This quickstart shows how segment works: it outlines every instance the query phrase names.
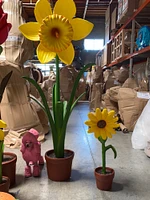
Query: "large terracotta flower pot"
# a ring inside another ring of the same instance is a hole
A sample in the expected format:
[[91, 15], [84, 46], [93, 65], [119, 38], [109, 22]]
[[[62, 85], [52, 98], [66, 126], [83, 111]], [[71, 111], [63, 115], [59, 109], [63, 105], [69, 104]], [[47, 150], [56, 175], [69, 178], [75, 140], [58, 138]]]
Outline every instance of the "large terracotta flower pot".
[[103, 174], [101, 173], [102, 167], [99, 167], [95, 169], [95, 175], [97, 188], [101, 190], [107, 191], [111, 190], [112, 186], [112, 184], [115, 172], [114, 171], [112, 168], [106, 167], [106, 174]]
[[45, 153], [45, 156], [47, 168], [48, 178], [53, 181], [65, 181], [71, 178], [72, 161], [74, 156], [74, 152], [70, 150], [65, 150], [65, 155], [67, 155], [63, 158], [58, 158], [54, 157], [54, 150], [50, 150]]
[[10, 183], [10, 179], [8, 177], [2, 176], [2, 183], [0, 183], [0, 192], [8, 192], [9, 191]]
[[16, 154], [8, 152], [4, 152], [3, 155], [2, 169], [2, 173], [4, 177], [5, 176], [9, 177], [10, 181], [10, 187], [11, 187], [15, 184], [16, 180], [16, 164], [17, 158]]

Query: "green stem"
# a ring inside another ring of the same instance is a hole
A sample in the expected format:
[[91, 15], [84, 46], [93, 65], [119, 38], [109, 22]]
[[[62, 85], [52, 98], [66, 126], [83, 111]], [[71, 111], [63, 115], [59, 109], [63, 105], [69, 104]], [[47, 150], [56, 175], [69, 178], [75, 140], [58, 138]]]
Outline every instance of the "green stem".
[[3, 148], [3, 141], [0, 141], [0, 183], [2, 183], [2, 162]]
[[103, 141], [102, 144], [102, 174], [106, 174], [106, 155], [105, 152], [106, 154], [105, 147], [105, 142], [107, 141]]
[[56, 101], [60, 101], [60, 79], [59, 66], [59, 58], [56, 54], [56, 59], [55, 57], [56, 61]]

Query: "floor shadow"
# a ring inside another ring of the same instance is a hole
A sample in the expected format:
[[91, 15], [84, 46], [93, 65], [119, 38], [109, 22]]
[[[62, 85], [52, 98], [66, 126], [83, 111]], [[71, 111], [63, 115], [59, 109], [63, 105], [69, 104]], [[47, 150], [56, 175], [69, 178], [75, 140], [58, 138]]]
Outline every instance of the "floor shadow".
[[111, 192], [115, 192], [123, 190], [123, 185], [119, 183], [113, 182], [112, 187], [112, 188]]
[[12, 188], [17, 186], [23, 183], [24, 181], [24, 175], [20, 174], [16, 174], [16, 183]]
[[77, 170], [72, 169], [72, 171], [70, 181], [72, 182], [80, 180], [81, 176], [81, 173]]

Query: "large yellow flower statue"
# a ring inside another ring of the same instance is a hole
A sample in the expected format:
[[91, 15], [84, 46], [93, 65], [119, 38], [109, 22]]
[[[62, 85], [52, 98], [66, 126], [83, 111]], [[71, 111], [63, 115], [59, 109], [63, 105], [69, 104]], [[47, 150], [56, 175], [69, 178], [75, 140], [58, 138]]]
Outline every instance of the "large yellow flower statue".
[[6, 128], [6, 123], [4, 121], [0, 120], [0, 183], [2, 183], [2, 161], [3, 153], [3, 149], [4, 135], [3, 128]]
[[99, 108], [96, 108], [96, 110], [97, 111], [88, 113], [89, 120], [85, 121], [85, 124], [89, 127], [88, 129], [88, 133], [94, 133], [94, 135], [102, 144], [102, 173], [105, 174], [106, 174], [106, 151], [111, 148], [113, 151], [115, 156], [114, 156], [116, 159], [117, 153], [115, 149], [112, 145], [105, 146], [105, 144], [107, 140], [107, 138], [112, 138], [112, 134], [114, 134], [116, 133], [115, 128], [118, 128], [119, 126], [118, 122], [117, 124], [118, 118], [119, 117], [115, 117], [115, 112], [112, 110], [108, 112], [108, 110], [104, 108], [102, 112]]
[[[47, 102], [42, 90], [39, 86], [35, 81], [28, 77], [23, 77], [27, 80], [34, 84], [41, 96], [42, 100], [42, 104], [35, 99], [37, 103], [39, 103], [46, 113], [48, 117], [52, 132], [53, 144], [54, 148], [54, 152], [57, 158], [61, 158], [64, 157], [64, 147], [66, 131], [67, 123], [72, 110], [75, 105], [77, 101], [74, 102], [74, 98], [77, 86], [81, 77], [86, 69], [93, 65], [93, 63], [87, 65], [83, 67], [75, 81], [70, 98], [68, 102], [60, 100], [60, 89], [59, 66], [59, 59], [66, 64], [71, 64], [74, 58], [75, 52], [72, 44], [72, 40], [81, 40], [89, 34], [93, 28], [93, 24], [85, 20], [79, 18], [75, 18], [76, 12], [76, 8], [75, 4], [73, 0], [58, 0], [55, 5], [53, 10], [48, 0], [38, 0], [35, 6], [34, 11], [37, 22], [29, 22], [20, 26], [19, 28], [23, 35], [30, 40], [36, 41], [40, 41], [40, 42], [37, 48], [37, 54], [38, 58], [41, 63], [46, 63], [50, 61], [55, 57], [56, 67], [56, 83], [53, 89], [53, 106], [52, 110], [54, 115], [52, 115], [47, 104]], [[80, 96], [77, 100], [81, 97]]]
[[34, 12], [37, 22], [29, 22], [20, 26], [19, 28], [23, 35], [30, 40], [36, 41], [40, 41], [37, 50], [37, 54], [38, 58], [41, 63], [46, 63], [50, 61], [58, 55], [59, 59], [66, 64], [71, 64], [74, 58], [74, 50], [73, 46], [71, 42], [73, 40], [80, 40], [86, 37], [90, 33], [93, 28], [93, 24], [85, 20], [78, 18], [74, 18], [76, 13], [76, 8], [75, 4], [73, 0], [59, 0], [57, 1], [53, 10], [52, 9], [48, 0], [38, 0], [35, 6]]

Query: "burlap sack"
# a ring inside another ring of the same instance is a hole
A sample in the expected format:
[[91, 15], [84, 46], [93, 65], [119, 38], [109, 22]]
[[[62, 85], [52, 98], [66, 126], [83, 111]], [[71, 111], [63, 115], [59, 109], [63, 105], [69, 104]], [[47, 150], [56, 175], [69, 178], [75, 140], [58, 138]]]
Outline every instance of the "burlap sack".
[[25, 23], [24, 19], [22, 15], [22, 2], [19, 0], [6, 0], [8, 1], [4, 1], [3, 6], [4, 11], [8, 13], [8, 22], [12, 24], [12, 27], [9, 33], [8, 37], [6, 41], [3, 45], [4, 49], [3, 51], [3, 55], [5, 55], [5, 59], [8, 61], [13, 63], [16, 64], [16, 67], [22, 66], [24, 62], [32, 58], [34, 54], [34, 49], [33, 42], [28, 40], [21, 34], [19, 30], [19, 26], [24, 23]]
[[139, 91], [149, 91], [148, 84], [148, 80], [145, 76], [139, 83]]
[[138, 87], [138, 85], [135, 79], [133, 78], [128, 78], [124, 83], [122, 86], [122, 88], [130, 88], [134, 89]]
[[104, 79], [103, 81], [103, 77], [102, 68], [100, 66], [96, 66], [94, 71], [93, 74], [93, 83], [103, 83]]
[[115, 102], [118, 102], [118, 92], [121, 86], [116, 86], [109, 89], [109, 95], [111, 100]]
[[134, 89], [128, 88], [120, 88], [118, 92], [118, 105], [120, 113], [121, 118], [124, 124], [128, 129], [129, 131], [133, 131], [135, 124], [141, 113], [147, 102], [147, 99], [143, 99], [137, 98], [137, 93]]
[[30, 100], [28, 97], [28, 93], [26, 85], [26, 81], [21, 77], [24, 75], [24, 68], [20, 69], [11, 63], [5, 62], [1, 62], [0, 65], [0, 82], [4, 76], [9, 72], [12, 70], [13, 72], [8, 84], [7, 84], [2, 100], [0, 107], [1, 107], [1, 119], [5, 121], [7, 125], [7, 129], [11, 129], [12, 130], [17, 131], [22, 129], [27, 130], [31, 128], [35, 128], [40, 134], [43, 138], [44, 140], [44, 134], [45, 134], [42, 126], [39, 120], [38, 116], [34, 107], [30, 104]]
[[105, 83], [105, 90], [106, 92], [108, 88], [109, 89], [112, 87], [119, 86], [120, 84], [116, 79], [114, 74], [115, 73], [111, 72], [108, 77], [107, 81]]
[[105, 92], [107, 93], [103, 96], [106, 108], [109, 110], [115, 110], [116, 113], [118, 113], [118, 103], [112, 100], [111, 101], [110, 94], [110, 89], [109, 89]]
[[119, 73], [117, 81], [122, 84], [129, 78], [129, 70], [125, 68], [120, 68], [120, 73]]
[[64, 99], [68, 101], [70, 98], [70, 96], [74, 82], [73, 78], [73, 74], [72, 74], [67, 66], [63, 67], [60, 69], [60, 88]]
[[41, 85], [41, 87], [46, 97], [49, 108], [53, 107], [52, 106], [52, 95], [53, 91], [52, 93], [53, 89], [53, 86], [55, 82], [55, 78], [54, 73], [52, 77], [52, 75], [48, 77], [48, 79], [44, 81], [43, 82]]

